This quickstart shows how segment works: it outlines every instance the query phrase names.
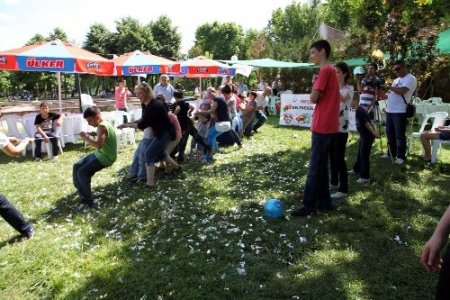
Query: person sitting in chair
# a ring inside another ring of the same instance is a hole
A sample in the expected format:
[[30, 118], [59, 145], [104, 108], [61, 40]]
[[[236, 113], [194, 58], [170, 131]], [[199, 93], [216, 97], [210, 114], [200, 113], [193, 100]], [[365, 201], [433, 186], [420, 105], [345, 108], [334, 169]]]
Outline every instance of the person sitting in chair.
[[38, 160], [42, 159], [41, 146], [43, 141], [46, 143], [52, 142], [52, 148], [53, 158], [57, 160], [59, 148], [58, 143], [58, 138], [55, 133], [57, 127], [61, 127], [63, 119], [63, 115], [58, 113], [49, 112], [49, 107], [47, 103], [43, 102], [40, 105], [40, 113], [36, 116], [34, 124], [36, 128], [35, 139], [35, 158]]
[[424, 151], [423, 159], [428, 162], [432, 161], [431, 160], [431, 142], [434, 140], [450, 140], [450, 126], [440, 126], [436, 128], [435, 127], [435, 132], [431, 132], [429, 131], [423, 132], [420, 136], [421, 141]]

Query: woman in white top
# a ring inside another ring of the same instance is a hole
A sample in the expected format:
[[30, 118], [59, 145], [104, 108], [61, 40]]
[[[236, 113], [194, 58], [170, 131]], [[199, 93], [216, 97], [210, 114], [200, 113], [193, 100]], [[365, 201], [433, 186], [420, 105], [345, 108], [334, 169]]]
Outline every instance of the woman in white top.
[[335, 141], [330, 152], [330, 160], [331, 176], [330, 187], [337, 188], [337, 192], [332, 194], [331, 198], [335, 199], [345, 197], [348, 195], [348, 181], [347, 168], [345, 160], [345, 152], [349, 129], [349, 114], [348, 114], [351, 102], [353, 98], [354, 90], [353, 86], [348, 84], [349, 79], [351, 78], [351, 74], [349, 66], [345, 62], [340, 62], [335, 65], [336, 70], [339, 83], [340, 93], [339, 132], [336, 136]]

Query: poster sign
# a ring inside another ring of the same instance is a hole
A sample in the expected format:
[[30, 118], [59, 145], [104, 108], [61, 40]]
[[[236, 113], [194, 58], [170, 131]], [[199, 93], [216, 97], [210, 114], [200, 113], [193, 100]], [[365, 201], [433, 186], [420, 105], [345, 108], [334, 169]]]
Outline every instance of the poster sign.
[[310, 94], [281, 94], [281, 98], [280, 117], [279, 125], [286, 125], [306, 127], [310, 127], [312, 122], [312, 118], [314, 109], [314, 105], [310, 101]]
[[[310, 101], [310, 94], [281, 94], [281, 98], [280, 117], [279, 125], [285, 125], [305, 127], [310, 127], [312, 123], [313, 114], [314, 110], [314, 105]], [[351, 110], [349, 112], [349, 124], [350, 122], [349, 131], [357, 131], [356, 126], [355, 111]]]

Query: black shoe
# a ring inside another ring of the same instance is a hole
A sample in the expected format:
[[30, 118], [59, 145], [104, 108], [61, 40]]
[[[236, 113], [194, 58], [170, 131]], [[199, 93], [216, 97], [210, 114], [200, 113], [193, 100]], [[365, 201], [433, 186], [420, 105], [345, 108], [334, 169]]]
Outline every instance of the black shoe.
[[136, 177], [127, 177], [126, 180], [131, 183], [136, 183], [139, 179]]
[[33, 238], [34, 234], [34, 230], [35, 229], [31, 228], [26, 231], [22, 233], [22, 236], [26, 238], [27, 239], [29, 239]]
[[98, 208], [99, 204], [98, 200], [93, 200], [91, 201], [81, 201], [81, 204], [77, 207], [79, 211], [80, 210], [90, 209], [94, 209]]
[[315, 214], [316, 212], [316, 210], [312, 208], [303, 207], [301, 208], [296, 208], [291, 211], [291, 215], [295, 217], [302, 217]]
[[334, 208], [332, 204], [330, 203], [331, 204], [318, 203], [317, 206], [318, 209], [321, 210], [330, 211], [334, 210]]
[[257, 129], [253, 129], [254, 134], [255, 133], [258, 133], [258, 130]]

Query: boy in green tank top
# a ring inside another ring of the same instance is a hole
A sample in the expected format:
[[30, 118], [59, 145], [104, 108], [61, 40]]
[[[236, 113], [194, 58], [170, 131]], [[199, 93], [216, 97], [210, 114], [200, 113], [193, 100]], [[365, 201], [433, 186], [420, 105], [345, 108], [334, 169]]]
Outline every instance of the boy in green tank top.
[[[73, 181], [76, 188], [81, 199], [81, 203], [85, 206], [92, 207], [95, 205], [91, 190], [91, 179], [94, 174], [104, 168], [112, 165], [115, 161], [117, 157], [117, 147], [115, 129], [109, 122], [103, 120], [100, 111], [97, 107], [93, 106], [86, 109], [83, 115], [89, 125], [97, 128], [97, 132], [86, 133], [81, 131], [80, 136], [81, 139], [96, 149], [94, 152], [83, 158], [73, 165]], [[97, 136], [96, 141], [89, 136]]]

